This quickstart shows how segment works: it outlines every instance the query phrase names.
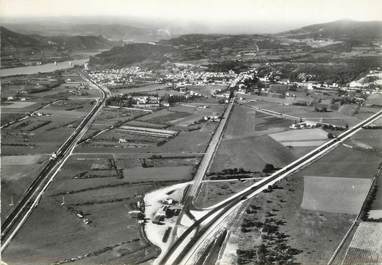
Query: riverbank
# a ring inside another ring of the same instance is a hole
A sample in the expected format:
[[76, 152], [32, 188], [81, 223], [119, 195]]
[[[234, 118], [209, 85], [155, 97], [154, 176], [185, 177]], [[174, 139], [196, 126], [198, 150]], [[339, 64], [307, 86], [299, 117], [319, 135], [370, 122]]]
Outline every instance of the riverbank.
[[82, 65], [87, 62], [88, 62], [88, 58], [84, 59], [80, 59], [55, 63], [50, 63], [41, 65], [31, 66], [25, 66], [21, 67], [11, 68], [0, 69], [0, 77], [3, 77], [19, 75], [25, 75], [41, 73], [53, 72], [58, 70], [62, 70], [71, 68], [77, 65]]

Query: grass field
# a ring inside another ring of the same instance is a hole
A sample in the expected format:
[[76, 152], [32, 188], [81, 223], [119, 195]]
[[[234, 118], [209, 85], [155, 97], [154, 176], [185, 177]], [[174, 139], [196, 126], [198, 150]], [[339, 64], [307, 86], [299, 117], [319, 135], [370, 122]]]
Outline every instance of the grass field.
[[257, 258], [257, 251], [261, 245], [265, 246], [267, 252], [271, 256], [281, 256], [278, 248], [289, 249], [287, 258], [293, 262], [301, 264], [326, 264], [335, 249], [350, 226], [355, 215], [308, 210], [301, 208], [304, 196], [304, 179], [299, 175], [292, 175], [285, 180], [278, 183], [277, 187], [270, 192], [264, 193], [264, 192], [253, 198], [243, 217], [240, 229], [234, 233], [239, 239], [238, 264], [244, 264], [254, 262]]
[[307, 120], [328, 122], [329, 123], [340, 126], [343, 126], [347, 124], [350, 126], [357, 124], [360, 120], [358, 116], [353, 116], [346, 112], [342, 113], [341, 111], [321, 112], [316, 112], [313, 106], [303, 106], [287, 105], [275, 103], [267, 102], [252, 102], [248, 105], [254, 105], [261, 108], [268, 109], [278, 112], [295, 116], [307, 119]]
[[[347, 177], [364, 178], [371, 178], [375, 173], [379, 163], [380, 163], [380, 157], [377, 152], [373, 152], [362, 150], [354, 149], [349, 149], [343, 146], [340, 146], [320, 159], [319, 163], [315, 163], [313, 164], [305, 170], [306, 175], [314, 175], [340, 177], [349, 178]], [[336, 167], [330, 166], [332, 165], [334, 160]]]
[[306, 210], [330, 212], [336, 213], [357, 214], [359, 213], [369, 191], [371, 186], [371, 179], [347, 178], [326, 177], [310, 176], [304, 176], [304, 194], [301, 208]]
[[135, 120], [134, 120], [126, 123], [126, 125], [134, 126], [138, 126], [150, 128], [155, 128], [159, 129], [168, 127], [168, 125], [164, 124], [153, 123], [141, 121]]
[[148, 92], [152, 91], [161, 90], [168, 87], [167, 84], [151, 84], [153, 85], [149, 85], [138, 87], [134, 87], [130, 88], [113, 90], [113, 92], [117, 94], [124, 93], [135, 93]]
[[47, 156], [46, 156], [38, 154], [36, 155], [31, 155], [11, 156], [2, 156], [1, 159], [1, 163], [3, 166], [22, 165], [28, 165], [35, 164], [47, 158]]
[[187, 103], [172, 107], [170, 109], [171, 111], [175, 111], [183, 113], [189, 113], [191, 114], [184, 117], [183, 117], [170, 121], [170, 123], [176, 126], [179, 126], [186, 127], [196, 122], [201, 120], [205, 116], [219, 116], [223, 113], [224, 109], [224, 105], [213, 103], [215, 104], [208, 104], [210, 103], [202, 104]]
[[300, 141], [321, 140], [326, 140], [327, 138], [327, 133], [323, 130], [319, 128], [315, 128], [315, 129], [292, 130], [280, 133], [275, 134], [271, 134], [270, 136], [277, 141], [281, 142], [288, 141]]
[[7, 105], [6, 104], [3, 108], [5, 109], [10, 108], [21, 109], [32, 106], [37, 103], [35, 102], [29, 102], [23, 101], [19, 101], [17, 102], [12, 102], [11, 104]]
[[268, 135], [268, 134], [288, 130], [288, 127], [293, 123], [290, 121], [270, 116], [257, 112], [254, 110], [245, 106], [239, 105], [235, 105], [230, 117], [230, 119], [225, 132], [224, 137], [226, 139], [238, 138], [251, 136]]
[[219, 146], [215, 157], [212, 163], [210, 171], [214, 172], [222, 170], [226, 168], [242, 168], [253, 171], [261, 171], [267, 163], [271, 163], [276, 167], [280, 167], [292, 161], [295, 157], [290, 150], [268, 136], [269, 133], [277, 131], [285, 131], [288, 127], [291, 121], [265, 116], [264, 114], [256, 113], [251, 109], [240, 105], [235, 105], [230, 117], [225, 131], [223, 135], [223, 139]]
[[138, 119], [141, 121], [147, 121], [154, 120], [154, 119], [159, 117], [166, 116], [172, 113], [173, 112], [171, 112], [166, 109], [161, 109], [163, 110], [156, 111], [141, 118]]
[[373, 94], [369, 96], [368, 97], [366, 101], [366, 104], [369, 105], [373, 105], [382, 106], [382, 95], [380, 94]]
[[[158, 250], [143, 238], [141, 234], [141, 228], [136, 219], [128, 214], [129, 210], [135, 210], [135, 205], [138, 199], [137, 195], [145, 193], [160, 186], [161, 182], [139, 185], [132, 184], [128, 178], [118, 178], [115, 170], [99, 170], [99, 168], [108, 168], [109, 159], [113, 159], [113, 155], [76, 155], [68, 160], [68, 162], [60, 172], [31, 216], [11, 244], [3, 254], [3, 260], [11, 264], [34, 264], [38, 265], [51, 264], [58, 262], [66, 262], [70, 259], [74, 258], [73, 264], [101, 264], [105, 262], [116, 264], [135, 264], [146, 260], [158, 255]], [[91, 178], [81, 178], [75, 177], [86, 170]], [[47, 235], [41, 238], [41, 234]]]
[[223, 137], [228, 138], [244, 136], [248, 136], [253, 134], [255, 130], [255, 126], [257, 125], [256, 113], [254, 110], [238, 105], [234, 105], [226, 130]]
[[[239, 105], [235, 105], [228, 122], [227, 127], [223, 135], [223, 139], [219, 146], [210, 168], [209, 172], [218, 172], [230, 168], [241, 168], [251, 171], [262, 171], [267, 163], [273, 164], [276, 168], [284, 166], [296, 158], [290, 150], [268, 136], [271, 132], [288, 130], [287, 129], [291, 121], [266, 116], [259, 113], [254, 114], [252, 109]], [[244, 188], [253, 183], [253, 180], [242, 182], [238, 181], [219, 183], [204, 183], [198, 196], [197, 200], [199, 204], [208, 206], [225, 198], [234, 192]]]
[[170, 123], [174, 125], [179, 126], [186, 127], [195, 123], [196, 122], [200, 121], [203, 117], [205, 115], [199, 114], [192, 114], [192, 115], [185, 117], [174, 120], [173, 119]]
[[197, 199], [195, 201], [195, 207], [200, 208], [204, 208], [212, 206], [217, 203], [221, 202], [222, 200], [226, 199], [236, 193], [253, 184], [255, 180], [249, 180], [241, 181], [233, 180], [235, 181], [219, 182], [206, 182], [202, 183]]
[[[373, 150], [362, 149], [353, 144], [353, 149], [341, 145], [316, 162], [281, 181], [269, 192], [264, 192], [253, 198], [243, 217], [239, 228], [234, 234], [238, 241], [238, 255], [237, 260], [238, 264], [250, 264], [257, 261], [257, 252], [261, 245], [265, 246], [268, 255], [281, 257], [278, 245], [282, 244], [283, 249], [290, 248], [293, 255], [288, 257], [293, 262], [301, 264], [326, 264], [358, 213], [370, 186], [371, 179], [375, 174], [380, 161], [380, 156], [382, 149], [382, 141], [379, 130], [362, 130], [345, 143], [350, 146], [354, 140], [373, 146]], [[377, 189], [377, 196], [371, 209], [382, 209], [378, 202], [381, 195]], [[271, 232], [265, 232], [264, 227], [275, 229]], [[255, 148], [246, 147], [254, 150]]]
[[338, 112], [340, 112], [340, 113], [345, 115], [350, 116], [354, 115], [358, 109], [359, 108], [358, 105], [354, 104], [344, 104], [346, 105], [342, 105], [339, 109]]
[[267, 163], [273, 164], [276, 167], [282, 167], [295, 159], [294, 155], [289, 150], [278, 143], [268, 136], [264, 135], [265, 136], [241, 138], [243, 139], [224, 140], [220, 145], [211, 167], [212, 172], [220, 171], [226, 168], [243, 168], [247, 170], [257, 171], [261, 171]]
[[176, 137], [171, 139], [164, 144], [156, 148], [156, 152], [161, 152], [184, 153], [199, 153], [204, 152], [208, 144], [209, 140], [213, 133], [217, 124], [213, 123], [207, 123], [199, 130], [187, 132], [185, 131], [180, 132]]
[[37, 155], [6, 156], [1, 157], [1, 184], [2, 188], [1, 197], [1, 217], [3, 218], [8, 215], [15, 205], [23, 195], [26, 190], [32, 182], [36, 177], [42, 166], [44, 162], [48, 160], [48, 155], [43, 155], [39, 154]]
[[175, 120], [186, 117], [190, 115], [188, 112], [173, 112], [171, 111], [167, 113], [166, 114], [153, 117], [152, 117], [144, 120], [146, 121], [154, 123], [159, 123], [161, 124], [166, 123], [170, 123]]
[[270, 135], [273, 139], [285, 146], [300, 147], [306, 147], [317, 146], [323, 144], [328, 139], [327, 132], [319, 128], [312, 129], [292, 130], [271, 134]]
[[162, 181], [182, 181], [189, 180], [192, 176], [192, 172], [193, 166], [179, 166], [177, 167], [163, 167], [141, 168], [130, 168], [123, 171], [124, 178], [128, 180], [133, 183], [135, 182], [139, 183], [139, 182]]

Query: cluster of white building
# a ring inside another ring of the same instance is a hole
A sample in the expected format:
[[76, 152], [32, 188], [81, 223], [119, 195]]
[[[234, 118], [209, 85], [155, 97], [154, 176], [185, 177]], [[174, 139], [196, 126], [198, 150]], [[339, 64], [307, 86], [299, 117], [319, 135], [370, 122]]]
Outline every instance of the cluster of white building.
[[94, 71], [90, 73], [91, 78], [96, 82], [111, 87], [120, 85], [124, 85], [138, 81], [157, 81], [157, 75], [151, 70], [146, 70], [137, 66], [129, 67], [117, 69], [112, 68], [110, 69], [99, 71]]
[[382, 71], [380, 70], [372, 70], [364, 77], [354, 81], [350, 82], [349, 87], [349, 89], [352, 89], [367, 88], [371, 86], [369, 85], [382, 86]]
[[90, 73], [91, 78], [96, 82], [107, 86], [112, 87], [127, 85], [139, 81], [143, 81], [157, 83], [166, 83], [170, 86], [178, 87], [190, 85], [204, 85], [208, 84], [229, 85], [237, 75], [233, 71], [225, 72], [209, 72], [201, 69], [195, 70], [192, 68], [180, 69], [176, 67], [155, 71], [146, 69], [136, 66], [132, 67], [129, 67], [117, 69], [110, 69], [99, 71], [94, 71]]
[[186, 69], [188, 70], [182, 70], [175, 73], [168, 73], [161, 79], [164, 81], [170, 82], [175, 82], [176, 86], [197, 85], [213, 84], [226, 85], [230, 84], [232, 80], [237, 76], [233, 71], [225, 72], [215, 72], [195, 71]]

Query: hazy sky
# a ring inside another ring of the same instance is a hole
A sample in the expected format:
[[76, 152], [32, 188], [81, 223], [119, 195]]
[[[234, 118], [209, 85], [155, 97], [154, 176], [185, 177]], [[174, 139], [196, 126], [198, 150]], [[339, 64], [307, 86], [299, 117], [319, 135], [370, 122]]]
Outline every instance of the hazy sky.
[[0, 0], [0, 17], [37, 17], [42, 16], [46, 17], [65, 16], [130, 16], [155, 19], [164, 19], [182, 22], [192, 22], [217, 24], [221, 23], [244, 26], [248, 23], [254, 22], [300, 24], [306, 24], [318, 22], [324, 22], [341, 19], [368, 20], [382, 20], [382, 0], [230, 0], [110, 0]]
[[52, 16], [73, 15], [77, 16], [86, 15], [126, 15], [147, 16], [211, 20], [218, 19], [249, 20], [253, 19], [260, 20], [278, 19], [321, 20], [330, 20], [344, 18], [363, 20], [378, 20], [382, 19], [382, 0], [234, 0], [230, 1], [224, 0], [0, 0], [1, 15], [6, 16]]

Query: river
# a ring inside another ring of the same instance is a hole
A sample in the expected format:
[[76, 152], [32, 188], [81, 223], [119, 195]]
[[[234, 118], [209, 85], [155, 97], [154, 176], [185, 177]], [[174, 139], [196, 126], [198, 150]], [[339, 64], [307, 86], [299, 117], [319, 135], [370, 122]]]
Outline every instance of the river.
[[68, 61], [59, 62], [55, 63], [50, 63], [41, 65], [31, 66], [25, 66], [21, 67], [11, 68], [0, 69], [0, 77], [12, 76], [15, 75], [25, 75], [41, 73], [53, 72], [53, 71], [66, 69], [74, 67], [76, 65], [82, 65], [90, 59], [87, 58], [85, 59], [79, 59]]

